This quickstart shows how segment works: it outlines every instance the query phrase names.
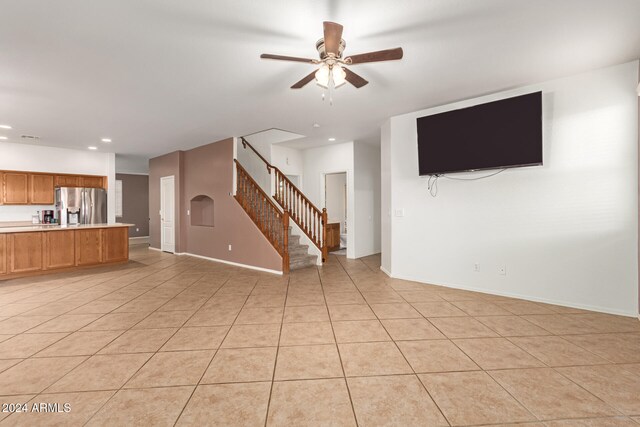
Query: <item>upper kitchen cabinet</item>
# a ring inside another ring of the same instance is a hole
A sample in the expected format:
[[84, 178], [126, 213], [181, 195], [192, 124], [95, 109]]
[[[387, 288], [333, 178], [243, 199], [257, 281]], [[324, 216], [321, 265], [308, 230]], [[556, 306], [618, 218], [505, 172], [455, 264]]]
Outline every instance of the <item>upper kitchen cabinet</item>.
[[80, 177], [73, 175], [55, 175], [55, 187], [80, 187]]
[[97, 188], [104, 188], [104, 180], [102, 176], [81, 176], [80, 179], [80, 187]]
[[6, 171], [0, 171], [0, 204], [13, 205], [53, 205], [55, 202], [55, 187], [70, 187], [107, 188], [107, 177], [103, 176], [58, 174], [52, 173], [43, 173], [27, 171]]
[[51, 205], [55, 203], [54, 190], [54, 175], [38, 174], [29, 174], [29, 204], [47, 205]]
[[4, 204], [29, 204], [29, 195], [28, 174], [21, 172], [4, 172], [2, 178], [3, 183], [2, 200]]

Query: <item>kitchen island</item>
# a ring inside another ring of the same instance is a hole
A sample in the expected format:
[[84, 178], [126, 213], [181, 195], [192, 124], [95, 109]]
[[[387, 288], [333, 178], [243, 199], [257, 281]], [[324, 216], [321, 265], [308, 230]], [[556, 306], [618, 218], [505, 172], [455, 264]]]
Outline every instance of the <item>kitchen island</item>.
[[131, 224], [115, 223], [117, 224], [94, 224], [61, 226], [57, 225], [40, 225], [0, 226], [0, 280], [71, 270], [84, 267], [128, 262], [129, 253], [129, 228]]

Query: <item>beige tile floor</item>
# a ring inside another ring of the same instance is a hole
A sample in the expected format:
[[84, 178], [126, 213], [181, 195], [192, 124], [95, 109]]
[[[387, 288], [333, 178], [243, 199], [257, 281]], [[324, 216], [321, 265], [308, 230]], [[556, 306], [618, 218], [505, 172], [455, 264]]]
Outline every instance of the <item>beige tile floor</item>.
[[[353, 260], [331, 256], [328, 264], [280, 277], [187, 257], [179, 257], [133, 246], [129, 265], [0, 283], [0, 404], [27, 406], [29, 413], [0, 412], [0, 425], [246, 425], [250, 426], [359, 425], [435, 426], [444, 425], [613, 426], [640, 425], [640, 324], [639, 320], [387, 278], [379, 269], [379, 256]], [[70, 412], [33, 412], [34, 408], [63, 405], [70, 404]]]

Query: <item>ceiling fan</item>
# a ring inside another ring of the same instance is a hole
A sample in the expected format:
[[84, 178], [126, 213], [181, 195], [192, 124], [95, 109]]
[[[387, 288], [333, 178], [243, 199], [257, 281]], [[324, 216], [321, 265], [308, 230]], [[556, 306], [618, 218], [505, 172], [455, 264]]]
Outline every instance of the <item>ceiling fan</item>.
[[327, 88], [332, 84], [334, 88], [340, 87], [347, 82], [358, 88], [368, 84], [367, 80], [345, 67], [345, 65], [354, 65], [364, 63], [397, 60], [403, 57], [403, 48], [396, 48], [354, 55], [343, 58], [343, 54], [346, 44], [342, 38], [343, 26], [337, 23], [325, 21], [323, 25], [324, 31], [324, 37], [316, 42], [316, 46], [320, 59], [312, 59], [269, 54], [262, 54], [260, 58], [307, 63], [316, 65], [320, 64], [320, 68], [314, 71], [293, 85], [291, 89], [300, 89], [310, 82], [315, 78], [318, 85]]

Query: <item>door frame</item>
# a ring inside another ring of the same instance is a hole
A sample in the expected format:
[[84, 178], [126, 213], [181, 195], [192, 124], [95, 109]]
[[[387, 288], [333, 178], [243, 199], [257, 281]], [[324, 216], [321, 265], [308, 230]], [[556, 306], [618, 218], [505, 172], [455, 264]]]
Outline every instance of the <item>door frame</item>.
[[320, 174], [320, 209], [326, 206], [326, 175], [342, 173], [346, 173], [346, 206], [347, 214], [346, 218], [347, 224], [347, 253], [346, 258], [355, 259], [355, 221], [354, 210], [355, 196], [354, 192], [350, 190], [351, 179], [353, 179], [352, 173], [348, 170], [342, 169], [337, 170], [332, 170], [322, 171]]
[[[170, 176], [165, 176], [160, 178], [160, 208], [159, 212], [160, 220], [160, 247], [161, 251], [172, 253], [175, 253], [176, 245], [176, 211], [175, 188], [175, 174]], [[165, 245], [164, 238], [164, 222], [163, 217], [164, 197], [163, 184], [167, 181], [171, 181], [173, 185], [173, 194], [174, 198], [173, 203], [173, 219], [172, 223], [173, 227], [173, 247]]]

